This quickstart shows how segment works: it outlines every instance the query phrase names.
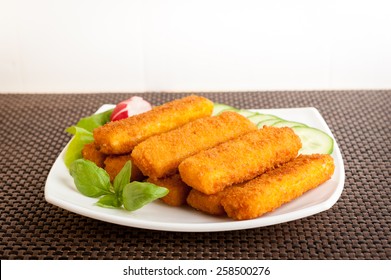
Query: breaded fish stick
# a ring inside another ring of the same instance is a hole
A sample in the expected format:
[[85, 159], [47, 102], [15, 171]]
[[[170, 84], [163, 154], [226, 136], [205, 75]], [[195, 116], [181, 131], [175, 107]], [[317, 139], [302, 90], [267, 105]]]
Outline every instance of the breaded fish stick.
[[[128, 155], [114, 156], [108, 156], [104, 162], [106, 171], [109, 175], [110, 176], [110, 180], [113, 181], [114, 179], [121, 170], [127, 161], [131, 161], [131, 157], [129, 153]], [[132, 164], [131, 173], [131, 181], [140, 181], [144, 179], [144, 177], [142, 173], [139, 169], [135, 164]]]
[[224, 196], [226, 191], [232, 187], [228, 187], [222, 191], [215, 194], [208, 195], [198, 191], [194, 189], [191, 190], [187, 198], [187, 203], [192, 207], [198, 210], [209, 214], [221, 216], [226, 214], [224, 209], [222, 205], [221, 206], [221, 201]]
[[107, 123], [103, 126], [96, 128], [93, 132], [95, 142], [102, 153], [109, 154], [123, 154], [130, 153], [136, 145], [151, 136], [163, 133], [181, 126], [193, 120], [211, 115], [213, 110], [213, 102], [203, 97], [196, 96], [192, 95], [184, 98], [172, 101], [156, 107], [147, 112], [121, 120]]
[[298, 136], [289, 128], [264, 127], [258, 130], [221, 144], [215, 147], [197, 154], [184, 160], [179, 166], [179, 171], [183, 181], [190, 186], [197, 190], [206, 194], [213, 194], [223, 190], [225, 187], [252, 179], [257, 176], [296, 157], [301, 146], [301, 142]]
[[104, 160], [106, 159], [106, 155], [100, 152], [97, 148], [94, 142], [85, 145], [84, 146], [82, 150], [82, 157], [87, 160], [89, 160], [93, 162], [99, 167], [103, 168], [104, 166]]
[[156, 185], [167, 188], [170, 192], [165, 196], [160, 199], [165, 203], [172, 206], [180, 206], [186, 204], [186, 200], [191, 188], [184, 183], [180, 178], [179, 174], [175, 174], [175, 175], [161, 179], [156, 179], [148, 178], [147, 181]]
[[316, 187], [330, 179], [334, 171], [334, 165], [333, 158], [329, 155], [323, 155], [316, 154], [312, 155], [302, 155], [278, 168], [270, 171], [246, 183], [240, 187], [233, 187], [227, 190], [221, 200], [221, 203], [229, 217], [237, 220], [250, 219], [258, 217], [279, 207], [283, 204], [288, 202], [302, 195], [303, 193]]
[[235, 112], [224, 112], [217, 116], [203, 118], [196, 120], [174, 130], [155, 136], [149, 138], [135, 147], [132, 153], [132, 158], [136, 165], [140, 168], [144, 175], [154, 178], [160, 178], [177, 173], [177, 169], [180, 163], [186, 158], [206, 149], [211, 148], [219, 144], [247, 133], [258, 129], [250, 120]]

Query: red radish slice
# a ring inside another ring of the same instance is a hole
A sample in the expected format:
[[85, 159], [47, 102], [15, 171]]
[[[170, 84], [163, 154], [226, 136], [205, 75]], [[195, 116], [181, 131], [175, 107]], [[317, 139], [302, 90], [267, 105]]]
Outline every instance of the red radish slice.
[[146, 101], [142, 98], [137, 96], [134, 96], [127, 100], [125, 100], [117, 104], [110, 118], [111, 121], [115, 121], [119, 120], [148, 111], [152, 109], [152, 107], [150, 103]]

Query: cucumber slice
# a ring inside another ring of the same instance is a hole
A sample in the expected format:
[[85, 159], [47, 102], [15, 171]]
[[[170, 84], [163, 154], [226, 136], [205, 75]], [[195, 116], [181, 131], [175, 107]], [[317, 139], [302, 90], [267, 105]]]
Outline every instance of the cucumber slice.
[[273, 119], [282, 120], [276, 116], [268, 114], [263, 114], [257, 113], [254, 115], [249, 117], [249, 120], [255, 124], [259, 124], [257, 123], [267, 120]]
[[308, 126], [302, 123], [290, 121], [286, 121], [282, 120], [284, 121], [279, 121], [273, 124], [274, 127], [306, 127]]
[[292, 127], [293, 131], [298, 135], [302, 143], [302, 147], [299, 152], [301, 154], [313, 154], [317, 153], [322, 154], [331, 154], [333, 151], [334, 142], [332, 138], [327, 134], [319, 129], [308, 127]]
[[212, 114], [214, 116], [220, 114], [221, 112], [229, 110], [230, 111], [238, 111], [237, 109], [231, 106], [225, 104], [215, 103], [214, 102], [214, 106]]
[[258, 128], [262, 128], [264, 125], [268, 126], [272, 126], [276, 123], [282, 120], [280, 119], [267, 119], [269, 120], [265, 120], [258, 123], [257, 126]]
[[247, 118], [248, 118], [257, 114], [256, 112], [248, 111], [250, 110], [240, 109], [242, 110], [238, 110], [237, 113], [238, 113]]

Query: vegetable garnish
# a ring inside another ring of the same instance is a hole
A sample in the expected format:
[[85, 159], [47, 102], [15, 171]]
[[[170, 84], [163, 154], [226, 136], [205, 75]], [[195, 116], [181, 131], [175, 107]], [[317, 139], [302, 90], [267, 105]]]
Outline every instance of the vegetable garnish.
[[82, 158], [81, 152], [85, 144], [93, 142], [94, 140], [92, 132], [97, 127], [101, 126], [110, 121], [110, 117], [114, 109], [111, 109], [104, 112], [80, 119], [80, 121], [75, 125], [67, 128], [65, 131], [73, 135], [74, 136], [69, 144], [67, 149], [65, 153], [64, 159], [65, 165], [69, 168], [73, 161]]
[[[95, 114], [92, 115], [81, 119], [79, 121], [75, 126], [83, 128], [88, 131], [91, 132], [96, 128], [105, 124], [110, 121], [110, 118], [112, 114], [114, 109], [110, 109], [101, 113]], [[72, 128], [73, 127], [70, 127], [66, 129], [66, 131], [72, 134], [72, 132], [68, 130]]]
[[123, 191], [123, 195], [122, 195], [124, 207], [126, 209], [129, 211], [134, 211], [140, 208], [156, 199], [163, 197], [168, 194], [169, 190], [163, 187], [159, 187], [151, 183], [145, 182], [140, 182], [134, 181], [124, 186]]
[[110, 181], [110, 177], [105, 170], [100, 168], [94, 163], [90, 161], [82, 159], [78, 159], [73, 162], [70, 167], [70, 174], [73, 178], [77, 189], [81, 193], [86, 196], [91, 197], [99, 197], [105, 194], [110, 194], [112, 193]]
[[82, 154], [81, 153], [84, 146], [86, 144], [93, 142], [94, 140], [92, 132], [90, 132], [82, 128], [75, 126], [68, 128], [67, 131], [68, 132], [74, 135], [74, 136], [69, 144], [64, 156], [64, 162], [67, 168], [69, 168], [72, 163], [73, 162], [78, 159], [82, 158]]
[[77, 189], [84, 195], [90, 197], [100, 197], [96, 204], [98, 206], [108, 208], [121, 208], [122, 204], [127, 211], [134, 211], [155, 200], [168, 194], [169, 190], [166, 188], [155, 185], [151, 183], [134, 181], [130, 183], [131, 171], [131, 161], [127, 162], [115, 178], [113, 184], [110, 183], [110, 177], [104, 169], [100, 168], [94, 163], [90, 161], [82, 159], [77, 159], [70, 165], [70, 174], [73, 178]]
[[71, 141], [66, 151], [64, 159], [65, 164], [68, 169], [73, 161], [82, 158], [81, 152], [85, 144], [90, 143], [94, 141], [92, 133], [94, 129], [111, 121], [116, 121], [122, 119], [148, 111], [152, 109], [152, 105], [141, 97], [134, 96], [129, 99], [118, 103], [115, 108], [98, 114], [94, 114], [90, 116], [80, 119], [76, 125], [67, 128], [65, 131], [75, 136]]
[[258, 128], [261, 128], [265, 125], [269, 126], [282, 127], [288, 127], [292, 128], [294, 132], [298, 135], [302, 142], [302, 148], [299, 152], [299, 154], [315, 154], [313, 153], [332, 154], [334, 145], [334, 140], [329, 135], [324, 132], [320, 130], [306, 125], [302, 123], [284, 120], [274, 115], [257, 113], [255, 112], [243, 109], [239, 109], [225, 104], [215, 103], [214, 108], [213, 115], [217, 115], [225, 111], [234, 111], [248, 118], [252, 122], [257, 125]]
[[143, 98], [136, 96], [134, 96], [127, 100], [125, 100], [117, 104], [117, 106], [115, 107], [110, 119], [111, 121], [115, 121], [119, 120], [151, 110], [152, 108], [151, 104], [143, 99]]

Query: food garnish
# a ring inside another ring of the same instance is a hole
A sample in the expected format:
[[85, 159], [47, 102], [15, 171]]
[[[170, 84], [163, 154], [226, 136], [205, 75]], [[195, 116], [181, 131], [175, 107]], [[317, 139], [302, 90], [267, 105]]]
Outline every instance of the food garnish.
[[322, 131], [316, 128], [310, 127], [305, 124], [297, 122], [290, 121], [282, 119], [274, 115], [268, 114], [264, 114], [243, 109], [239, 109], [225, 104], [215, 103], [213, 115], [218, 115], [224, 112], [229, 111], [233, 111], [245, 116], [252, 122], [257, 125], [259, 129], [266, 125], [266, 126], [283, 127], [288, 127], [292, 128], [295, 133], [300, 137], [302, 144], [302, 148], [299, 152], [299, 154], [312, 154], [316, 153], [327, 154], [332, 154], [334, 145], [334, 140], [329, 135]]
[[83, 118], [75, 125], [67, 128], [65, 131], [73, 135], [74, 136], [70, 142], [65, 153], [64, 159], [65, 165], [69, 168], [73, 161], [82, 158], [81, 152], [85, 144], [93, 142], [94, 140], [92, 132], [97, 127], [101, 126], [110, 121], [110, 117], [113, 111], [112, 109], [103, 112], [98, 114], [94, 114], [90, 116]]
[[70, 175], [73, 177], [75, 185], [79, 192], [88, 197], [100, 198], [96, 204], [98, 206], [108, 208], [121, 208], [122, 204], [127, 211], [134, 211], [151, 202], [168, 194], [168, 189], [146, 182], [138, 182], [136, 181], [130, 182], [131, 172], [131, 161], [127, 162], [115, 178], [112, 185], [110, 181], [110, 177], [104, 169], [100, 168], [94, 163], [90, 161], [82, 159], [78, 159], [73, 162], [70, 167]]
[[142, 113], [143, 113], [152, 109], [152, 105], [141, 97], [137, 96], [134, 96], [129, 99], [123, 101], [117, 104], [112, 113], [110, 119], [112, 121], [117, 121], [135, 115]]

